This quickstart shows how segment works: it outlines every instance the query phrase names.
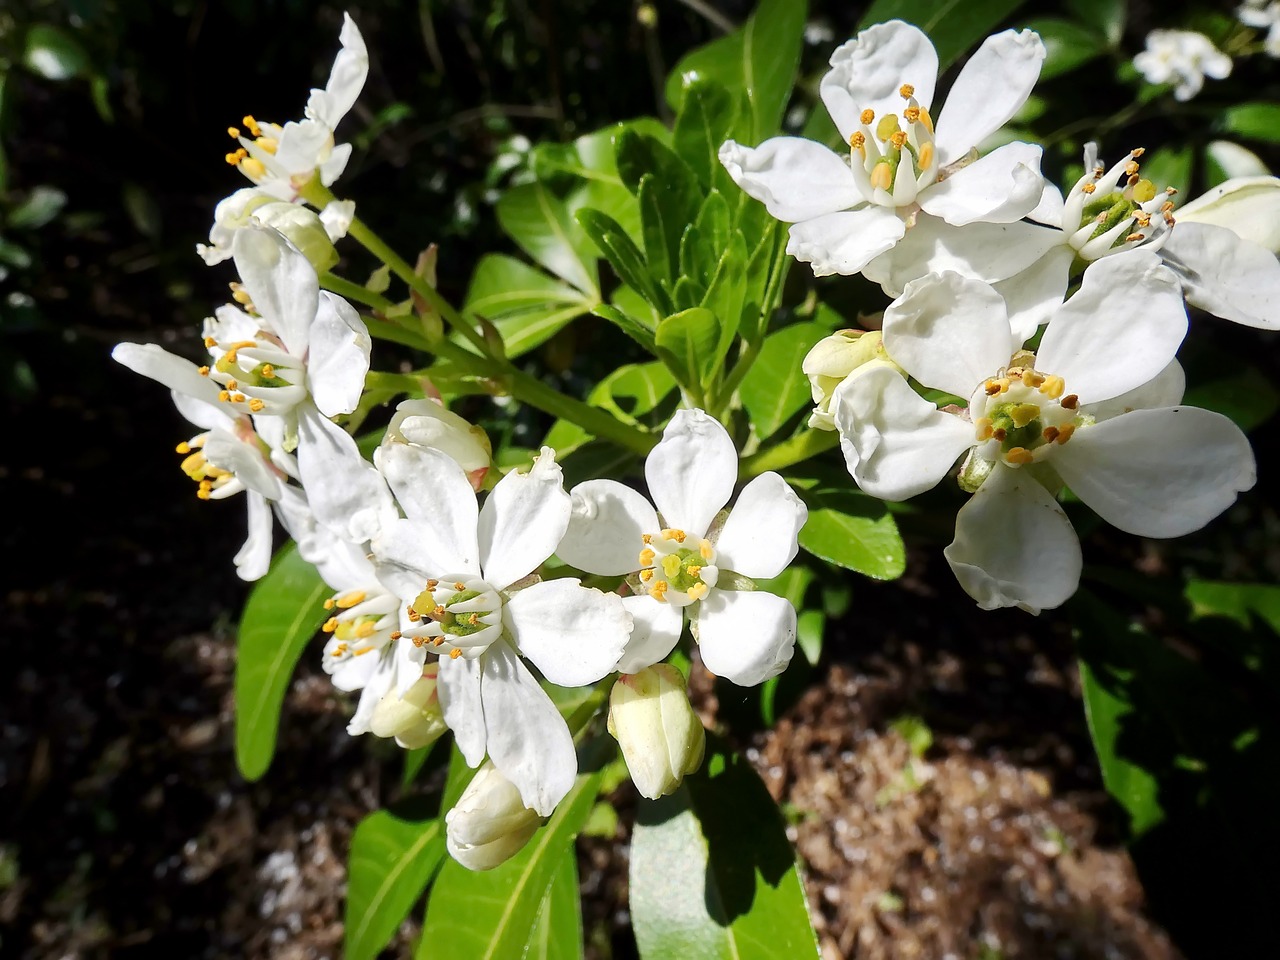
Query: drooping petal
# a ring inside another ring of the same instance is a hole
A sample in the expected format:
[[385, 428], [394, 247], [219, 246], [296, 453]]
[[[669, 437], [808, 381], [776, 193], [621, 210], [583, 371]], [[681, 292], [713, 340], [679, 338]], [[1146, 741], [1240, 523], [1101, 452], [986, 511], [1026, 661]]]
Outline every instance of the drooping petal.
[[915, 224], [892, 249], [867, 263], [862, 272], [868, 279], [880, 284], [887, 295], [894, 298], [900, 295], [908, 282], [932, 272], [952, 271], [973, 279], [994, 282], [1013, 276], [1037, 262], [1047, 251], [1063, 242], [1062, 231], [1024, 222], [1001, 224], [977, 222], [961, 227], [955, 227], [938, 218], [922, 214], [917, 217]]
[[316, 406], [327, 416], [350, 413], [355, 410], [360, 400], [369, 366], [372, 341], [357, 311], [345, 300], [327, 291], [321, 291], [316, 319], [310, 330], [310, 347], [307, 365], [308, 386]]
[[299, 472], [312, 510], [319, 521], [349, 542], [362, 543], [376, 537], [384, 525], [396, 516], [388, 488], [376, 469], [362, 457], [354, 439], [344, 430], [320, 414], [315, 407], [308, 403], [299, 407], [298, 424], [299, 444], [297, 452]]
[[252, 222], [236, 231], [232, 245], [234, 260], [244, 286], [257, 310], [269, 327], [281, 339], [290, 355], [301, 358], [305, 356], [309, 345], [310, 328], [316, 316], [319, 298], [318, 278], [309, 261], [278, 231]]
[[340, 36], [341, 49], [336, 57], [324, 90], [312, 90], [307, 107], [307, 116], [317, 119], [332, 130], [351, 108], [362, 89], [367, 77], [369, 60], [366, 45], [360, 32], [348, 13], [344, 13], [344, 21]]
[[605, 575], [618, 575], [637, 570], [641, 565], [638, 560], [643, 535], [658, 533], [659, 523], [655, 509], [640, 493], [616, 481], [604, 479], [581, 482], [571, 490], [572, 513], [568, 528], [556, 551], [557, 555], [566, 562], [584, 571]]
[[481, 688], [489, 756], [494, 765], [519, 789], [523, 803], [543, 816], [549, 816], [571, 787], [577, 772], [577, 758], [568, 728], [550, 699], [510, 646], [503, 640], [490, 646], [481, 659], [483, 674]]
[[327, 157], [320, 162], [319, 173], [321, 183], [325, 186], [331, 186], [345, 169], [353, 150], [351, 143], [342, 143], [334, 146]]
[[622, 598], [624, 607], [633, 620], [633, 629], [624, 651], [616, 667], [620, 674], [635, 673], [664, 659], [678, 642], [683, 628], [684, 618], [682, 610], [667, 603], [662, 603], [646, 595]]
[[1176, 358], [1167, 367], [1148, 382], [1109, 400], [1085, 407], [1084, 412], [1100, 422], [1135, 410], [1177, 406], [1182, 402], [1186, 384], [1185, 373]]
[[479, 515], [478, 532], [481, 568], [485, 579], [497, 589], [502, 589], [531, 572], [554, 553], [568, 526], [572, 510], [570, 496], [563, 490], [563, 473], [550, 448], [544, 446], [529, 472], [509, 472], [494, 488]]
[[[486, 751], [486, 720], [481, 696], [482, 678], [482, 658], [476, 659], [443, 657], [438, 663], [437, 690], [444, 720], [453, 732], [459, 750], [470, 767], [477, 767], [483, 762]], [[410, 677], [410, 682], [400, 687], [401, 696], [416, 681], [416, 677]], [[405, 637], [399, 643], [412, 645]]]
[[[385, 444], [376, 451], [375, 460], [379, 470], [417, 532], [414, 548], [422, 558], [421, 568], [436, 575], [468, 574], [479, 575], [480, 569], [477, 530], [479, 511], [475, 494], [462, 469], [453, 459], [437, 450], [404, 444]], [[374, 543], [374, 552], [390, 558], [401, 532]]]
[[133, 371], [157, 381], [170, 389], [213, 405], [218, 404], [221, 385], [200, 374], [197, 365], [186, 359], [175, 355], [154, 344], [126, 343], [118, 343], [112, 350], [112, 358]]
[[1008, 321], [1016, 343], [1022, 344], [1032, 337], [1040, 326], [1048, 322], [1063, 304], [1069, 284], [1069, 274], [1074, 252], [1069, 246], [1063, 244], [1052, 249], [1021, 273], [994, 284], [995, 289], [1004, 298], [1008, 315]]
[[633, 627], [619, 595], [583, 587], [577, 579], [556, 579], [536, 584], [515, 593], [503, 608], [503, 620], [519, 652], [534, 663], [550, 682], [563, 686], [583, 686], [594, 683], [615, 670]]
[[696, 634], [702, 659], [709, 671], [741, 686], [757, 685], [785, 670], [793, 655], [796, 632], [796, 611], [788, 600], [764, 591], [740, 591], [712, 590], [700, 603], [697, 615]]
[[917, 102], [927, 109], [932, 103], [938, 69], [938, 56], [928, 37], [916, 27], [898, 20], [871, 26], [835, 50], [830, 59], [831, 70], [823, 77], [820, 87], [822, 100], [845, 141], [859, 128], [859, 116], [864, 109], [872, 109], [877, 117], [890, 113], [900, 113], [906, 104], [899, 91], [903, 84], [912, 84]]
[[893, 210], [881, 206], [869, 205], [852, 210], [828, 214], [795, 224], [790, 228], [787, 253], [802, 262], [810, 263], [815, 276], [858, 274], [874, 258], [891, 249], [906, 233], [905, 225]]
[[751, 196], [764, 203], [769, 213], [777, 219], [786, 222], [801, 221], [852, 207], [864, 199], [845, 160], [824, 145], [807, 139], [792, 137], [775, 137], [754, 148], [745, 147], [732, 140], [726, 141], [719, 150], [719, 159], [736, 184]]
[[902, 501], [933, 487], [949, 471], [957, 458], [976, 442], [973, 426], [958, 416], [941, 411], [914, 392], [898, 371], [890, 365], [869, 364], [845, 380], [833, 396], [832, 413], [841, 436], [841, 446], [850, 473], [863, 491], [886, 500]]
[[1010, 223], [1020, 220], [1036, 207], [1042, 197], [1044, 184], [1040, 171], [1041, 146], [1014, 141], [1000, 147], [985, 156], [962, 168], [922, 192], [918, 201], [925, 212], [955, 226], [977, 222]]
[[280, 478], [268, 465], [257, 446], [245, 442], [238, 437], [224, 430], [214, 430], [209, 432], [202, 451], [210, 464], [235, 474], [236, 478], [248, 488], [271, 500], [278, 499], [283, 484]]
[[999, 464], [957, 516], [955, 538], [943, 553], [962, 588], [985, 610], [1016, 606], [1033, 614], [1059, 606], [1076, 592], [1082, 567], [1082, 557], [1078, 538], [1066, 515], [1053, 497], [1026, 471]]
[[[1178, 224], [1201, 223], [1227, 228], [1240, 237], [1253, 242], [1272, 252], [1280, 252], [1280, 178], [1268, 175], [1235, 176], [1178, 208], [1176, 214]], [[1218, 141], [1216, 145], [1243, 150], [1239, 146], [1226, 141]], [[1211, 144], [1207, 151], [1212, 155], [1215, 144]]]
[[1256, 480], [1256, 463], [1248, 439], [1232, 421], [1220, 414], [1196, 407], [1178, 407], [1138, 410], [1080, 430], [1054, 454], [1053, 465], [1073, 493], [1113, 526], [1135, 535], [1160, 538], [1175, 537], [1198, 530], [1232, 504], [1239, 493], [1252, 488]]
[[1254, 242], [1243, 239], [1227, 228], [1204, 223], [1185, 223], [1180, 220], [1172, 231], [1161, 253], [1178, 275], [1188, 302], [1218, 317], [1248, 326], [1265, 329], [1280, 329], [1280, 262], [1274, 254]]
[[904, 294], [885, 309], [883, 325], [884, 346], [891, 358], [920, 383], [966, 399], [983, 380], [994, 375], [1009, 359], [1021, 341], [1014, 342], [1006, 315], [1005, 302], [991, 285], [948, 272], [926, 276], [908, 284]]
[[795, 557], [798, 551], [798, 534], [808, 517], [807, 507], [782, 477], [774, 472], [766, 472], [756, 477], [745, 486], [734, 504], [715, 544], [717, 566], [755, 579], [767, 579], [780, 575]]
[[[191, 423], [205, 430], [219, 429], [232, 433], [236, 431], [241, 415], [224, 403], [206, 401], [176, 390], [171, 390], [170, 395], [178, 412]], [[259, 434], [269, 445], [272, 441], [259, 430]], [[281, 418], [272, 418], [281, 423]]]
[[736, 449], [724, 426], [700, 409], [682, 409], [677, 412], [664, 430], [663, 438], [648, 455], [645, 466], [646, 481], [658, 511], [667, 527], [683, 530], [691, 537], [698, 538], [704, 536], [714, 516], [729, 501], [737, 477], [738, 459]]
[[273, 162], [272, 166], [286, 172], [290, 178], [296, 176], [304, 179], [312, 173], [332, 144], [332, 130], [325, 124], [309, 118], [301, 121], [290, 121], [284, 125], [278, 139], [278, 145], [275, 155], [270, 158]]
[[248, 528], [246, 540], [233, 559], [238, 577], [247, 581], [256, 581], [266, 574], [270, 564], [273, 538], [273, 514], [265, 498], [249, 490], [245, 496], [248, 509]]
[[1039, 76], [1047, 50], [1036, 32], [1025, 29], [1021, 31], [1008, 30], [988, 37], [966, 64], [957, 77], [938, 116], [935, 141], [943, 166], [961, 157], [1007, 123], [1027, 100]]
[[362, 735], [370, 730], [374, 712], [383, 696], [392, 689], [395, 679], [394, 661], [393, 656], [378, 654], [375, 663], [376, 668], [362, 688], [357, 707], [347, 727], [348, 734], [354, 736]]
[[1155, 255], [1139, 250], [1097, 260], [1085, 270], [1081, 287], [1054, 316], [1047, 326], [1038, 351], [1036, 365], [1040, 371], [1063, 377], [1068, 392], [1076, 395], [1086, 404], [1102, 401], [1129, 391], [1153, 378], [1169, 364], [1185, 336], [1188, 322], [1177, 277]]

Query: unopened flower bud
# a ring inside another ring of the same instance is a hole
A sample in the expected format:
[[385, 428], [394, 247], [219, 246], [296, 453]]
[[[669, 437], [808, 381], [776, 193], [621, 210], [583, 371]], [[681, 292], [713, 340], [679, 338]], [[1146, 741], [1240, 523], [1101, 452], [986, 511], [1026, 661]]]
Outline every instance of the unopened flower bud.
[[676, 668], [666, 663], [658, 663], [634, 674], [621, 676], [611, 691], [608, 729], [618, 742], [628, 769], [639, 793], [651, 800], [675, 791], [686, 774], [694, 772], [702, 763], [705, 746], [705, 732], [688, 699], [684, 678]]
[[486, 762], [478, 771], [454, 807], [446, 813], [446, 847], [450, 855], [468, 869], [479, 871], [492, 869], [509, 859], [522, 849], [543, 821], [537, 812], [524, 806], [517, 788], [490, 762]]
[[337, 264], [339, 258], [325, 225], [314, 211], [302, 205], [280, 201], [259, 206], [252, 211], [252, 216], [261, 223], [280, 232], [305, 256], [319, 274], [323, 274]]
[[474, 483], [476, 472], [482, 477], [491, 463], [491, 447], [489, 439], [483, 430], [450, 411], [441, 404], [429, 399], [404, 400], [398, 405], [384, 436], [383, 444], [407, 443], [439, 450], [458, 462]]
[[835, 424], [829, 410], [832, 395], [841, 382], [857, 368], [872, 360], [889, 360], [882, 342], [882, 334], [878, 331], [843, 330], [829, 336], [818, 342], [808, 353], [802, 363], [802, 370], [810, 380], [812, 397], [815, 407], [808, 424], [813, 429], [836, 430]]
[[1196, 222], [1224, 227], [1242, 238], [1253, 242], [1275, 253], [1280, 253], [1280, 178], [1272, 176], [1251, 176], [1232, 178], [1209, 190], [1204, 194], [1180, 207], [1175, 213], [1177, 223]]
[[371, 732], [380, 737], [394, 737], [399, 745], [407, 749], [416, 749], [430, 745], [447, 730], [436, 690], [436, 669], [433, 664], [426, 669], [422, 677], [401, 696], [394, 687], [384, 695], [375, 708], [370, 725]]

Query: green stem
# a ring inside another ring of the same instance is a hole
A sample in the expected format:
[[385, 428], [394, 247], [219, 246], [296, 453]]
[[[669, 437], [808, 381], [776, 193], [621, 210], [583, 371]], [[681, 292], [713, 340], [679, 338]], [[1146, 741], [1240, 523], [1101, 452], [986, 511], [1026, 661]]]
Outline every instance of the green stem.
[[749, 478], [771, 470], [779, 470], [803, 461], [838, 445], [840, 436], [837, 431], [807, 430], [797, 436], [744, 459], [740, 464], [739, 475], [743, 478]]
[[422, 334], [397, 324], [370, 317], [364, 317], [363, 321], [370, 335], [375, 338], [397, 343], [428, 352], [436, 352], [439, 346], [431, 344]]
[[529, 374], [510, 367], [504, 374], [512, 395], [517, 399], [549, 414], [574, 423], [596, 436], [642, 455], [647, 454], [657, 442], [658, 437], [621, 422], [606, 412], [568, 396], [548, 386]]
[[345, 299], [361, 303], [385, 314], [397, 306], [393, 302], [368, 288], [330, 273], [323, 273], [319, 279], [322, 288], [337, 294]]
[[761, 351], [763, 338], [755, 341], [747, 341], [734, 366], [715, 395], [710, 413], [718, 418], [732, 399], [733, 395], [758, 357]]

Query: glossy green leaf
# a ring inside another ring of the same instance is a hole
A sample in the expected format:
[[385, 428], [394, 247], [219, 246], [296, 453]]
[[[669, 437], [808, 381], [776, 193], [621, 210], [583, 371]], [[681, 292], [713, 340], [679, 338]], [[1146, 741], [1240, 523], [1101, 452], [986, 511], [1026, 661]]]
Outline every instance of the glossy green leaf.
[[613, 305], [607, 304], [598, 304], [590, 311], [595, 315], [612, 323], [624, 333], [651, 354], [658, 355], [653, 331], [649, 329], [626, 312]]
[[1024, 26], [1039, 34], [1046, 48], [1046, 58], [1042, 65], [1040, 77], [1042, 81], [1067, 73], [1101, 55], [1105, 50], [1104, 38], [1099, 34], [1085, 28], [1074, 22], [1059, 18], [1038, 18], [1025, 22]]
[[829, 332], [818, 323], [797, 323], [784, 328], [766, 337], [762, 351], [740, 386], [739, 395], [761, 440], [769, 438], [796, 413], [812, 402], [810, 384], [801, 367], [802, 361], [811, 348]]
[[1142, 163], [1142, 175], [1149, 179], [1160, 189], [1171, 187], [1184, 194], [1188, 191], [1191, 180], [1193, 157], [1193, 148], [1190, 143], [1182, 146], [1160, 148], [1144, 157]]
[[1122, 38], [1126, 16], [1127, 0], [1066, 0], [1066, 5], [1082, 23], [1098, 32], [1110, 46], [1117, 46]]
[[[958, 59], [985, 40], [999, 24], [1021, 7], [1026, 0], [915, 0], [875, 0], [864, 14], [859, 24], [860, 29], [895, 18], [904, 20], [921, 28], [933, 42], [938, 54], [940, 71], [946, 69]], [[935, 101], [942, 103], [944, 98], [935, 96]]]
[[738, 110], [738, 102], [722, 85], [708, 80], [699, 80], [690, 84], [685, 92], [680, 113], [674, 126], [674, 147], [676, 152], [693, 169], [703, 187], [727, 189], [733, 185], [719, 160], [719, 148], [730, 136]]
[[464, 304], [464, 314], [488, 319], [503, 337], [506, 355], [514, 358], [540, 345], [574, 319], [588, 312], [595, 302], [575, 288], [554, 279], [519, 260], [501, 254], [489, 254], [481, 259], [472, 278]]
[[668, 296], [654, 279], [640, 251], [619, 224], [605, 213], [592, 209], [582, 209], [577, 212], [577, 219], [618, 275], [620, 279], [638, 292], [656, 309], [663, 313], [669, 312], [671, 304]]
[[719, 326], [716, 317], [711, 311], [701, 307], [695, 307], [667, 317], [658, 327], [655, 341], [659, 357], [665, 362], [679, 381], [697, 393], [710, 375], [716, 363]]
[[237, 766], [246, 780], [256, 780], [266, 772], [274, 753], [280, 714], [292, 673], [305, 648], [328, 615], [322, 601], [332, 592], [311, 564], [301, 558], [293, 544], [289, 544], [277, 553], [267, 574], [255, 584], [244, 609], [237, 633], [237, 655], [234, 684], [235, 698], [235, 737]]
[[1222, 123], [1225, 130], [1242, 137], [1273, 143], [1280, 142], [1280, 104], [1265, 102], [1244, 103], [1227, 109], [1223, 114]]
[[1280, 407], [1280, 393], [1270, 379], [1253, 366], [1246, 366], [1236, 374], [1197, 385], [1188, 390], [1184, 399], [1186, 404], [1212, 410], [1228, 417], [1243, 430], [1251, 431], [1271, 418]]
[[610, 411], [620, 420], [634, 424], [637, 418], [654, 410], [662, 400], [676, 388], [676, 382], [671, 372], [663, 363], [654, 362], [639, 365], [631, 364], [617, 369], [598, 384], [588, 398], [589, 402]]
[[522, 955], [522, 960], [580, 960], [584, 955], [581, 910], [576, 854], [571, 846], [565, 850], [553, 872], [552, 879], [540, 906], [536, 922]]
[[1280, 634], [1280, 586], [1261, 583], [1235, 583], [1200, 580], [1192, 580], [1186, 585], [1185, 596], [1191, 605], [1193, 618], [1212, 616], [1227, 616], [1244, 629], [1253, 628], [1253, 615], [1262, 619], [1274, 633]]
[[734, 234], [721, 256], [702, 302], [702, 306], [712, 311], [719, 323], [719, 333], [712, 367], [718, 366], [727, 354], [740, 326], [746, 292], [745, 283], [747, 253], [745, 242], [740, 234]]
[[6, 225], [14, 229], [39, 229], [52, 221], [65, 206], [68, 197], [63, 191], [55, 187], [44, 185], [40, 185], [31, 189], [23, 201], [9, 212]]
[[573, 856], [573, 841], [586, 821], [598, 793], [600, 772], [580, 775], [547, 824], [538, 830], [519, 854], [491, 871], [473, 872], [446, 858], [429, 898], [421, 943], [415, 956], [420, 960], [505, 960], [523, 957], [537, 927], [543, 902], [565, 856]]
[[905, 549], [894, 518], [883, 502], [850, 490], [807, 491], [802, 494], [809, 508], [808, 520], [799, 535], [800, 546], [813, 555], [839, 566], [859, 572], [874, 579], [889, 580], [901, 576], [905, 569]]
[[85, 73], [89, 67], [88, 57], [80, 43], [62, 28], [49, 24], [35, 24], [27, 32], [22, 63], [30, 70], [47, 79], [57, 81], [67, 80]]
[[539, 184], [527, 184], [512, 188], [504, 193], [495, 207], [500, 226], [530, 257], [592, 298], [598, 299], [599, 295], [594, 249], [565, 204]]
[[344, 928], [344, 955], [347, 960], [371, 960], [385, 948], [426, 887], [445, 855], [442, 821], [438, 818], [421, 821], [402, 820], [386, 810], [375, 810], [358, 824], [352, 836], [348, 865], [348, 881]]
[[800, 960], [817, 957], [816, 939], [809, 920], [804, 893], [780, 813], [761, 781], [743, 758], [713, 751], [710, 742], [704, 770], [687, 778], [676, 792], [655, 802], [640, 800], [632, 841], [629, 877], [631, 918], [640, 955], [647, 960]]

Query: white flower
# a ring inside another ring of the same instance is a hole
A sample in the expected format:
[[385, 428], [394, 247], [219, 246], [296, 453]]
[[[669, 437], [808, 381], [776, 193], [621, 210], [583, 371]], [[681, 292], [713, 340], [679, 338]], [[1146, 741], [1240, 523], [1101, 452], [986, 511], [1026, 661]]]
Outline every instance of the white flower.
[[253, 220], [281, 231], [305, 254], [319, 273], [330, 269], [338, 259], [332, 243], [346, 235], [354, 215], [354, 201], [331, 201], [318, 216], [298, 203], [282, 201], [271, 193], [259, 187], [246, 187], [236, 191], [218, 203], [209, 237], [209, 245], [197, 244], [196, 250], [207, 265], [215, 265], [231, 257], [234, 235], [237, 230]]
[[1244, 4], [1237, 9], [1238, 19], [1247, 26], [1268, 30], [1264, 43], [1265, 52], [1270, 56], [1280, 58], [1280, 0], [1245, 0]]
[[935, 128], [930, 114], [939, 63], [936, 52], [924, 32], [900, 20], [872, 26], [836, 50], [820, 87], [823, 101], [851, 150], [848, 159], [811, 140], [778, 136], [752, 149], [728, 140], [720, 149], [720, 160], [736, 182], [780, 220], [792, 223], [787, 253], [812, 264], [815, 275], [854, 274], [897, 245], [921, 211], [953, 226], [976, 223], [1012, 224], [1034, 208], [1042, 190], [1041, 147], [1015, 141], [979, 159], [975, 147], [1005, 124], [1026, 101], [1039, 75], [1045, 49], [1036, 33], [1008, 31], [988, 38], [959, 74]]
[[606, 575], [636, 573], [641, 595], [627, 598], [627, 608], [636, 622], [635, 633], [617, 669], [631, 674], [664, 658], [678, 641], [686, 608], [708, 670], [740, 685], [755, 685], [782, 672], [792, 657], [796, 627], [795, 610], [786, 599], [754, 588], [745, 578], [773, 578], [782, 573], [798, 551], [797, 534], [807, 518], [807, 509], [778, 473], [763, 473], [746, 485], [722, 525], [717, 515], [731, 498], [737, 477], [738, 454], [724, 426], [701, 410], [678, 410], [645, 462], [645, 475], [656, 508], [632, 488], [608, 479], [589, 480], [572, 489], [573, 517], [556, 553], [565, 561], [585, 571]]
[[445, 814], [446, 830], [446, 849], [455, 860], [472, 871], [483, 871], [499, 866], [522, 849], [543, 821], [538, 812], [525, 806], [520, 791], [491, 763], [480, 768], [455, 805]]
[[396, 689], [389, 689], [377, 704], [370, 722], [370, 731], [379, 737], [394, 737], [399, 745], [407, 749], [418, 749], [430, 745], [447, 731], [439, 701], [437, 688], [438, 664], [432, 663], [424, 667], [420, 677], [402, 694]]
[[705, 732], [689, 701], [684, 678], [673, 665], [661, 663], [619, 678], [611, 690], [608, 729], [618, 742], [631, 777], [639, 793], [650, 800], [667, 795], [679, 786], [684, 776], [697, 770], [702, 762], [705, 749]]
[[438, 449], [457, 461], [477, 489], [491, 465], [491, 444], [484, 431], [451, 411], [440, 402], [432, 399], [410, 399], [398, 404], [384, 436], [383, 443], [406, 443]]
[[885, 312], [884, 339], [890, 355], [918, 383], [969, 400], [965, 415], [941, 410], [917, 394], [895, 370], [873, 365], [855, 373], [838, 389], [832, 407], [849, 470], [866, 493], [892, 500], [905, 499], [932, 487], [967, 453], [960, 483], [978, 491], [957, 515], [956, 539], [944, 553], [962, 585], [984, 608], [1015, 605], [1033, 612], [1061, 604], [1076, 590], [1081, 564], [1078, 540], [1052, 493], [1063, 483], [1106, 521], [1127, 532], [1146, 537], [1174, 537], [1201, 528], [1255, 483], [1255, 464], [1249, 443], [1237, 426], [1217, 413], [1179, 405], [1184, 380], [1174, 358], [1188, 326], [1177, 282], [1154, 255], [1140, 252], [1097, 262], [1086, 274], [1081, 288], [1052, 318], [1034, 355], [1018, 350], [1021, 340], [1010, 327], [1003, 298], [990, 286], [950, 274], [920, 279]]
[[880, 331], [842, 330], [820, 340], [806, 355], [802, 362], [802, 371], [810, 381], [812, 398], [816, 406], [807, 423], [812, 428], [832, 431], [836, 429], [829, 410], [832, 393], [841, 382], [856, 369], [866, 363], [876, 361], [888, 361], [883, 346]]
[[1211, 40], [1200, 32], [1175, 30], [1152, 30], [1146, 38], [1146, 49], [1134, 57], [1134, 66], [1150, 84], [1175, 84], [1174, 95], [1178, 101], [1188, 101], [1201, 90], [1206, 76], [1215, 79], [1223, 79], [1231, 74], [1232, 59], [1217, 49]]
[[242, 118], [248, 137], [233, 127], [228, 131], [241, 145], [225, 158], [257, 186], [281, 200], [292, 201], [304, 185], [317, 173], [323, 186], [330, 186], [344, 170], [352, 151], [351, 144], [335, 144], [334, 132], [339, 122], [352, 107], [366, 80], [368, 69], [368, 54], [363, 38], [349, 15], [345, 14], [340, 37], [341, 49], [336, 58], [325, 89], [312, 89], [303, 120], [289, 122], [283, 125], [257, 121], [251, 114]]
[[593, 683], [614, 671], [631, 631], [631, 621], [620, 597], [583, 587], [577, 579], [558, 579], [526, 585], [530, 574], [554, 552], [568, 525], [571, 508], [553, 452], [545, 447], [528, 473], [510, 473], [498, 483], [481, 509], [460, 465], [440, 451], [394, 442], [378, 449], [375, 460], [406, 516], [385, 525], [372, 544], [381, 579], [402, 596], [416, 597], [401, 619], [409, 656], [421, 665], [429, 651], [440, 653], [439, 693], [445, 717], [467, 762], [476, 767], [486, 755], [518, 789], [526, 805], [548, 816], [570, 787], [578, 767], [568, 726], [521, 659], [530, 659], [551, 683], [574, 687]]

